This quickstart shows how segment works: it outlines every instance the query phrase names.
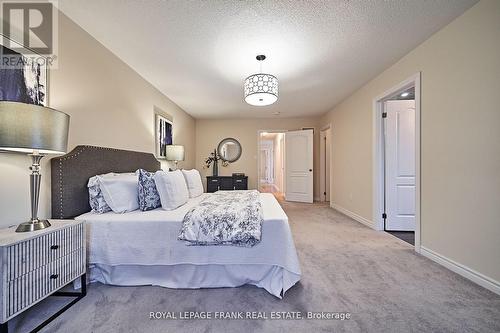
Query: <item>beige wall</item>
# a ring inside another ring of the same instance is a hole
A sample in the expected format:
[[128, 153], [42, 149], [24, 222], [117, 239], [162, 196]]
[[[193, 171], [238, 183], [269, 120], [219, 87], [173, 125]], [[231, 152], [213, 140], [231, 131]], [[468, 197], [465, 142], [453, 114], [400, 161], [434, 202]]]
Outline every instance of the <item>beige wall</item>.
[[[219, 163], [219, 175], [230, 175], [234, 172], [243, 172], [249, 176], [249, 189], [257, 189], [257, 176], [258, 130], [290, 130], [299, 129], [305, 127], [315, 127], [314, 138], [314, 196], [318, 198], [319, 152], [319, 139], [318, 118], [312, 117], [308, 118], [286, 118], [244, 119], [196, 120], [196, 167], [201, 173], [203, 177], [212, 174], [212, 168], [203, 170], [204, 160], [217, 146], [220, 141], [227, 137], [232, 137], [237, 139], [241, 144], [243, 149], [241, 158], [236, 162], [231, 164], [227, 167], [222, 167]], [[206, 178], [204, 182], [206, 185]]]
[[[50, 106], [71, 114], [70, 149], [77, 144], [89, 144], [153, 152], [153, 107], [157, 107], [174, 116], [174, 142], [186, 145], [186, 160], [181, 167], [197, 167], [204, 175], [212, 172], [202, 169], [204, 159], [224, 137], [236, 137], [244, 147], [241, 159], [227, 168], [220, 168], [220, 174], [227, 175], [240, 170], [248, 175], [250, 188], [257, 185], [257, 130], [287, 130], [315, 126], [315, 197], [318, 197], [318, 148], [319, 128], [332, 122], [332, 156], [331, 201], [372, 221], [372, 102], [374, 97], [417, 72], [422, 71], [422, 139], [421, 143], [422, 197], [421, 217], [423, 246], [500, 282], [500, 241], [500, 109], [497, 96], [500, 89], [500, 1], [483, 0], [356, 92], [320, 119], [314, 118], [208, 120], [194, 120], [90, 36], [62, 15], [59, 21], [59, 69], [50, 72]], [[0, 156], [0, 226], [16, 224], [27, 219], [29, 211], [28, 188], [28, 157], [3, 152]], [[43, 166], [44, 183], [41, 199], [41, 216], [50, 216], [49, 172], [47, 157]]]
[[[88, 144], [149, 152], [154, 152], [154, 106], [173, 116], [174, 125], [174, 143], [186, 145], [186, 161], [180, 165], [190, 168], [194, 166], [195, 154], [195, 122], [192, 118], [103, 46], [63, 15], [59, 17], [59, 69], [51, 70], [49, 88], [50, 106], [65, 112], [71, 116], [69, 140], [69, 150], [79, 144]], [[1, 214], [0, 227], [18, 223], [26, 220], [29, 216], [29, 190], [28, 167], [30, 162], [27, 156], [8, 153], [0, 153], [0, 208]], [[43, 165], [43, 186], [41, 194], [40, 216], [50, 217], [50, 182], [49, 157], [45, 158]]]
[[500, 87], [500, 0], [483, 0], [462, 15], [359, 90], [323, 117], [321, 123], [332, 122], [332, 177], [331, 184], [332, 202], [372, 221], [372, 99], [420, 70], [422, 74], [421, 137], [421, 214], [422, 246], [500, 282], [500, 108], [498, 98]]

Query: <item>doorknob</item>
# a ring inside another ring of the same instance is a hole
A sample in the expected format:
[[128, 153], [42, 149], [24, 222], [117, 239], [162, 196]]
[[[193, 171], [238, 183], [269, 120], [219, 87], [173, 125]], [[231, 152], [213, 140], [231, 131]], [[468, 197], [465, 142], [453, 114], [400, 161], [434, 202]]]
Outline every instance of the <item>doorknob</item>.
[[314, 170], [310, 169], [309, 168], [309, 172], [312, 172]]

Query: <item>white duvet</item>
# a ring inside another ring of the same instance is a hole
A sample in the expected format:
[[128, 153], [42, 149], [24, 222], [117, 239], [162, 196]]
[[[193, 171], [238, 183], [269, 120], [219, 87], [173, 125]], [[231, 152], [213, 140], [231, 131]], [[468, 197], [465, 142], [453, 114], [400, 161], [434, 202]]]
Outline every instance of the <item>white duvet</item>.
[[230, 246], [186, 246], [184, 242], [177, 239], [184, 215], [195, 205], [211, 194], [205, 193], [199, 197], [190, 199], [188, 203], [172, 211], [158, 209], [146, 212], [135, 211], [122, 214], [106, 213], [102, 214], [86, 213], [75, 219], [85, 221], [87, 233], [88, 261], [89, 265], [100, 272], [93, 272], [92, 276], [95, 280], [105, 283], [123, 285], [158, 285], [173, 288], [232, 287], [247, 284], [251, 284], [264, 288], [274, 295], [279, 297], [300, 280], [301, 273], [295, 247], [286, 215], [272, 194], [260, 193], [264, 218], [261, 243], [249, 248]]

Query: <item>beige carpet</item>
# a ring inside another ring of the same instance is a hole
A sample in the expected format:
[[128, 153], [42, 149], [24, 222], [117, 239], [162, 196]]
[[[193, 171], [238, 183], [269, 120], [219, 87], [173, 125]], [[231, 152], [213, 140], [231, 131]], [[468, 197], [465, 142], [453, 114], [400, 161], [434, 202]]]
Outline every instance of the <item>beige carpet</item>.
[[[250, 286], [234, 288], [195, 290], [174, 290], [157, 287], [116, 287], [99, 284], [90, 285], [88, 295], [47, 327], [43, 332], [292, 332], [500, 332], [500, 297], [415, 253], [410, 245], [384, 232], [376, 232], [321, 204], [312, 205], [284, 203], [284, 208], [289, 217], [303, 272], [303, 280], [288, 292], [283, 300], [277, 299], [261, 289]], [[322, 320], [149, 320], [149, 311], [266, 311], [302, 311], [349, 312], [353, 318], [344, 321]], [[12, 324], [13, 332], [25, 332], [61, 302], [51, 298], [16, 319]]]

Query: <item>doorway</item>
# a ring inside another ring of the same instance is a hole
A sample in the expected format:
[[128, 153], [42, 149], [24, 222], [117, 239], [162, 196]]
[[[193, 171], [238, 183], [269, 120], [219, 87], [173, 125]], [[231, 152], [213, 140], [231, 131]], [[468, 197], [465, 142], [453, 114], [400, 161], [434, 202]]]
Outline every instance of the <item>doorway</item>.
[[330, 202], [330, 176], [331, 174], [330, 169], [331, 139], [331, 125], [329, 125], [320, 131], [320, 201], [325, 202]]
[[414, 160], [415, 154], [415, 111], [414, 88], [413, 86], [395, 97], [384, 102], [383, 109], [384, 144], [385, 194], [384, 203], [385, 209], [384, 230], [414, 246], [415, 218], [415, 164]]
[[415, 250], [419, 253], [420, 247], [420, 73], [393, 88], [374, 100], [374, 218], [378, 230], [383, 230], [402, 240], [415, 246]]
[[261, 192], [272, 193], [279, 199], [283, 199], [285, 190], [284, 177], [285, 168], [284, 161], [284, 143], [285, 137], [284, 132], [275, 132], [263, 131], [259, 133], [258, 140], [259, 140], [258, 145], [259, 149], [258, 154], [258, 190]]

